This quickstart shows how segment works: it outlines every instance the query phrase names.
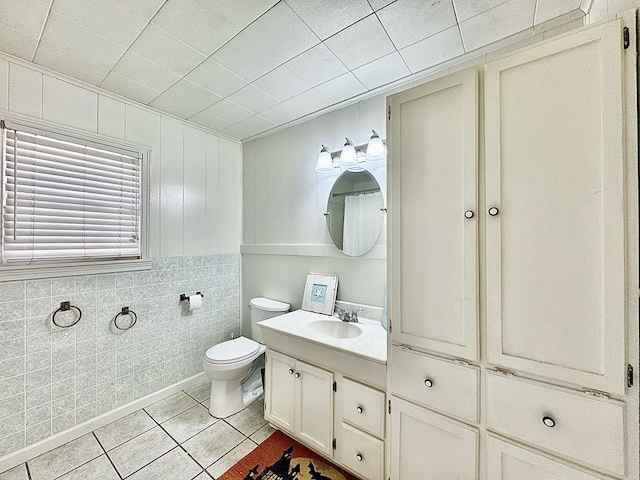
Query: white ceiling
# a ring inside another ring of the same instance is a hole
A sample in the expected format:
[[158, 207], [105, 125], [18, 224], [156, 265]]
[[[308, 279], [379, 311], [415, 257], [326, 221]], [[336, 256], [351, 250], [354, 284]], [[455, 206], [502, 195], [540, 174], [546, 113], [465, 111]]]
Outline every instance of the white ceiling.
[[408, 76], [442, 62], [579, 9], [591, 2], [578, 0], [185, 0], [0, 0], [0, 50], [239, 139], [247, 138]]

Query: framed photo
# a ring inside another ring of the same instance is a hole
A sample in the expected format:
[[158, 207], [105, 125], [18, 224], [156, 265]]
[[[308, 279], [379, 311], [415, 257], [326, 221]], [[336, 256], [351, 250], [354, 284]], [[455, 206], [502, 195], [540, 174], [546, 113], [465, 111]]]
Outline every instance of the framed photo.
[[307, 277], [302, 304], [302, 310], [329, 315], [333, 315], [334, 307], [337, 294], [338, 281], [338, 277], [335, 275], [315, 274], [309, 273]]

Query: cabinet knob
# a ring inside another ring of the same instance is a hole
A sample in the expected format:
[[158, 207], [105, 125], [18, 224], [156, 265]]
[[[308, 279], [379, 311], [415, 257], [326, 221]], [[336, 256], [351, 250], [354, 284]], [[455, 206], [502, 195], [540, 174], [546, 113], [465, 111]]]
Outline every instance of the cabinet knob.
[[359, 453], [355, 455], [356, 460], [358, 461], [362, 461], [363, 459], [363, 458], [362, 454]]
[[432, 387], [434, 383], [433, 380], [429, 379], [425, 379], [424, 381], [424, 385], [429, 388], [431, 388]]
[[294, 372], [294, 370], [293, 369], [289, 369], [288, 372], [289, 374], [293, 374]]
[[556, 423], [556, 422], [552, 417], [546, 416], [542, 418], [542, 420], [543, 424], [548, 427], [551, 428], [555, 427]]
[[491, 207], [488, 212], [490, 216], [497, 216], [499, 212], [499, 209], [496, 207]]
[[297, 373], [297, 371], [294, 375], [295, 378], [299, 378], [300, 377], [300, 373]]
[[356, 407], [356, 411], [358, 414], [362, 414], [363, 412], [363, 408], [360, 406], [358, 406]]
[[474, 217], [474, 212], [471, 210], [466, 210], [464, 214], [465, 218], [470, 219]]

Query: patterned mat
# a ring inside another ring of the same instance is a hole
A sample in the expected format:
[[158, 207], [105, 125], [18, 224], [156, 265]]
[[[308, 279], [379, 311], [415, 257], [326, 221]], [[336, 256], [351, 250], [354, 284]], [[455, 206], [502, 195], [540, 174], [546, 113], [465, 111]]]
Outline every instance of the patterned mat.
[[345, 472], [302, 445], [288, 437], [280, 431], [276, 431], [271, 436], [222, 475], [218, 480], [359, 480], [351, 474]]

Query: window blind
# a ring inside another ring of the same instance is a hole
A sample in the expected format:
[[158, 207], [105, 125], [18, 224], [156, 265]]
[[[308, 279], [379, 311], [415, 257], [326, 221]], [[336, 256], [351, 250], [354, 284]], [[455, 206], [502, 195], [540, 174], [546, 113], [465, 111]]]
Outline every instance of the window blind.
[[17, 126], [3, 125], [3, 182], [2, 263], [28, 263], [42, 261], [128, 259], [141, 257], [140, 238], [141, 210], [141, 154], [103, 146]]

